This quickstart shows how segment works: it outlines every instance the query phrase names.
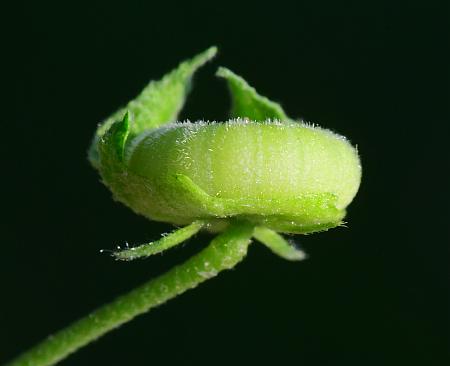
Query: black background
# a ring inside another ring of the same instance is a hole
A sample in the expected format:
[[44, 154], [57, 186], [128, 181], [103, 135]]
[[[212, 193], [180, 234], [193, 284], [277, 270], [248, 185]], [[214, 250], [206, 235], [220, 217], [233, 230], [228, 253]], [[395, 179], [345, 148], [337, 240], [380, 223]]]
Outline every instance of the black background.
[[221, 48], [218, 58], [199, 72], [182, 118], [224, 120], [230, 105], [225, 84], [212, 75], [221, 64], [244, 76], [262, 94], [281, 102], [288, 114], [318, 123], [349, 137], [359, 148], [363, 166], [363, 183], [347, 217], [348, 227], [296, 239], [311, 256], [303, 263], [287, 263], [258, 245], [253, 245], [246, 260], [236, 268], [118, 329], [66, 359], [61, 365], [215, 365], [219, 364], [362, 365], [448, 365], [448, 260], [449, 226], [448, 141], [448, 6], [442, 2], [348, 1], [312, 1], [259, 3], [239, 2], [139, 2], [116, 4], [23, 3], [2, 15], [7, 26], [3, 57], [11, 87], [5, 88], [14, 101], [6, 107], [2, 127], [2, 223], [0, 327], [0, 361], [4, 361], [82, 315], [189, 257], [207, 243], [211, 236], [201, 234], [180, 248], [144, 261], [119, 263], [99, 253], [99, 249], [152, 240], [172, 227], [144, 220], [113, 200], [86, 159], [86, 150], [98, 122], [138, 93], [149, 79], [157, 79], [181, 61], [214, 44]]

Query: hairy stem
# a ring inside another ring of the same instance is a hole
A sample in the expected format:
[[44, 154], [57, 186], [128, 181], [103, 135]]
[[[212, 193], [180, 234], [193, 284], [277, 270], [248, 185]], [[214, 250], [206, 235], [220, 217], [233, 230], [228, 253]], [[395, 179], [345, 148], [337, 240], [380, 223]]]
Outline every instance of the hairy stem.
[[196, 286], [208, 279], [217, 275], [220, 271], [232, 268], [245, 257], [250, 240], [253, 233], [253, 226], [247, 223], [238, 222], [233, 224], [223, 233], [214, 239], [208, 247], [182, 264], [175, 267], [159, 277], [155, 278], [104, 306], [49, 337], [11, 362], [6, 366], [37, 366], [52, 365], [111, 330], [141, 314]]

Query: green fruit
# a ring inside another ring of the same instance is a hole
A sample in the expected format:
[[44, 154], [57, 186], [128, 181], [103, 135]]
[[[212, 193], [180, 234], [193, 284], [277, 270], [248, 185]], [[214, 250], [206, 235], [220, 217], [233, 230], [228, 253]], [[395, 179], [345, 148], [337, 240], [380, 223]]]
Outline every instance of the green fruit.
[[117, 200], [150, 219], [190, 227], [189, 233], [204, 229], [211, 231], [223, 231], [234, 221], [250, 222], [254, 226], [274, 231], [270, 235], [261, 228], [261, 235], [279, 243], [281, 239], [274, 236], [275, 232], [292, 233], [309, 233], [328, 229], [340, 225], [346, 213], [346, 209], [358, 190], [361, 177], [361, 167], [357, 151], [345, 138], [330, 131], [290, 119], [279, 105], [260, 95], [240, 77], [226, 68], [219, 68], [217, 75], [228, 82], [232, 98], [231, 119], [223, 123], [191, 122], [177, 123], [177, 117], [189, 90], [192, 77], [197, 69], [214, 56], [216, 49], [212, 48], [184, 62], [158, 82], [152, 82], [133, 100], [106, 120], [99, 126], [89, 153], [90, 161], [99, 171], [103, 181], [110, 189]]
[[[156, 220], [161, 214], [176, 223], [189, 223], [197, 219], [244, 218], [258, 224], [263, 224], [278, 231], [304, 233], [323, 229], [338, 225], [345, 214], [345, 208], [355, 196], [360, 182], [361, 170], [357, 152], [346, 139], [329, 131], [299, 123], [266, 122], [262, 123], [245, 120], [232, 120], [225, 123], [183, 123], [170, 125], [139, 135], [126, 151], [125, 163], [129, 172], [145, 179], [148, 183], [148, 197], [142, 198], [156, 204], [146, 206], [146, 211], [141, 213]], [[198, 209], [192, 208], [192, 198], [199, 190], [205, 198], [204, 203], [200, 202]], [[172, 191], [160, 187], [169, 186]], [[178, 202], [174, 209], [174, 198]], [[173, 178], [182, 177], [181, 181]]]

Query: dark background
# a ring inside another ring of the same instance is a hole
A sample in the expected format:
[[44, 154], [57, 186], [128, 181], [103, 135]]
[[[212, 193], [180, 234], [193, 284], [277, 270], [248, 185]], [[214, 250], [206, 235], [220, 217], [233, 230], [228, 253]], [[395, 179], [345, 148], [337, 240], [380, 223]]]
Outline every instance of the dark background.
[[61, 365], [150, 365], [283, 364], [298, 365], [448, 365], [448, 284], [449, 205], [448, 158], [449, 88], [447, 51], [449, 44], [448, 6], [444, 2], [328, 1], [253, 3], [210, 2], [206, 3], [141, 2], [116, 4], [20, 3], [14, 10], [2, 13], [7, 26], [3, 58], [7, 63], [8, 94], [14, 99], [6, 108], [2, 128], [2, 223], [0, 327], [0, 362], [6, 360], [82, 315], [189, 257], [207, 243], [211, 236], [199, 235], [184, 246], [145, 261], [117, 263], [98, 249], [153, 240], [171, 226], [147, 221], [114, 201], [86, 160], [86, 150], [97, 123], [140, 91], [149, 79], [157, 79], [181, 61], [214, 44], [221, 48], [218, 58], [199, 72], [182, 118], [224, 120], [230, 104], [224, 82], [212, 76], [218, 66], [223, 65], [242, 75], [264, 95], [281, 102], [288, 114], [321, 124], [349, 137], [359, 147], [364, 171], [361, 189], [348, 211], [348, 227], [296, 239], [311, 256], [302, 264], [283, 261], [258, 244], [252, 246], [247, 259], [236, 268], [114, 331], [65, 360]]

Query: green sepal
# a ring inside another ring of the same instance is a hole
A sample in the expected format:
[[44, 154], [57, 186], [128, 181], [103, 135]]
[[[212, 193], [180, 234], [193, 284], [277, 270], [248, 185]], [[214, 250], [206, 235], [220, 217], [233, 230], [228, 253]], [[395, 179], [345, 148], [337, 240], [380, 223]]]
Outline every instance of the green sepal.
[[167, 74], [160, 81], [151, 81], [142, 91], [139, 95], [128, 103], [125, 107], [120, 109], [107, 118], [99, 125], [89, 150], [88, 157], [91, 163], [95, 168], [99, 169], [99, 163], [98, 144], [100, 139], [110, 128], [116, 122], [123, 119], [124, 114], [128, 111], [133, 115], [134, 120], [129, 132], [131, 138], [146, 130], [157, 128], [165, 124], [176, 121], [179, 113], [184, 104], [187, 95], [190, 89], [191, 81], [192, 77], [196, 71], [208, 61], [214, 57], [217, 52], [217, 47], [212, 47], [190, 59], [179, 64], [179, 66]]
[[146, 179], [135, 174], [127, 170], [124, 160], [124, 156], [130, 129], [134, 121], [129, 119], [132, 117], [128, 111], [121, 120], [112, 124], [105, 134], [99, 138], [98, 145], [98, 168], [104, 184], [109, 187], [113, 194], [114, 199], [127, 205], [138, 213], [140, 212], [138, 208], [140, 202], [145, 202], [144, 197], [149, 194], [147, 188], [149, 185]]
[[187, 240], [200, 231], [206, 224], [206, 223], [200, 220], [198, 220], [182, 228], [174, 230], [172, 233], [164, 235], [160, 240], [144, 244], [134, 247], [116, 251], [114, 251], [112, 255], [118, 260], [123, 260], [127, 261], [139, 258], [145, 258], [149, 256], [163, 252]]
[[296, 247], [290, 243], [284, 238], [275, 231], [263, 226], [255, 227], [253, 237], [270, 249], [274, 253], [284, 259], [291, 261], [298, 261], [308, 258], [304, 251]]
[[227, 68], [220, 67], [216, 74], [219, 77], [226, 79], [230, 90], [232, 101], [232, 106], [230, 114], [231, 118], [248, 118], [255, 121], [266, 121], [267, 119], [285, 121], [292, 121], [286, 114], [280, 105], [261, 95], [242, 78]]
[[130, 128], [130, 113], [127, 111], [120, 122], [114, 123], [108, 131], [109, 138], [108, 139], [108, 143], [110, 146], [111, 152], [116, 154], [118, 161], [123, 162], [126, 141], [129, 134]]
[[123, 165], [124, 152], [126, 141], [129, 134], [130, 126], [130, 117], [129, 112], [126, 112], [122, 119], [112, 124], [106, 133], [98, 140], [98, 148], [99, 168], [105, 183], [107, 184], [113, 180], [113, 176], [124, 171], [124, 163]]

